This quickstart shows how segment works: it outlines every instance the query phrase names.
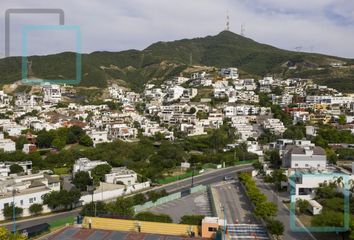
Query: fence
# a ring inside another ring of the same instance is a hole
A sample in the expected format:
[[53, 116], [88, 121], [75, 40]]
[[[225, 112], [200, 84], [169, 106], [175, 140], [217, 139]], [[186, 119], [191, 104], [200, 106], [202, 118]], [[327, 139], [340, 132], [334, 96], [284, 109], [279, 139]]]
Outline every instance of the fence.
[[98, 190], [95, 191], [93, 195], [90, 195], [92, 194], [82, 196], [80, 200], [85, 204], [89, 203], [93, 200], [94, 201], [105, 201], [117, 198], [118, 197], [148, 188], [150, 187], [150, 183], [149, 182], [145, 182], [143, 183], [139, 183], [132, 186], [130, 186], [126, 188], [118, 188], [111, 190], [105, 190], [101, 187], [102, 191]]
[[[134, 206], [134, 209], [135, 213], [141, 212], [147, 209], [163, 204], [167, 203], [174, 200], [180, 199], [182, 196], [182, 192], [177, 192], [179, 193], [174, 193], [164, 197], [160, 198], [156, 201], [154, 202], [150, 201], [143, 204]], [[203, 185], [198, 185], [198, 186], [191, 188], [189, 194], [192, 194], [197, 192], [206, 191], [207, 189], [207, 187]]]

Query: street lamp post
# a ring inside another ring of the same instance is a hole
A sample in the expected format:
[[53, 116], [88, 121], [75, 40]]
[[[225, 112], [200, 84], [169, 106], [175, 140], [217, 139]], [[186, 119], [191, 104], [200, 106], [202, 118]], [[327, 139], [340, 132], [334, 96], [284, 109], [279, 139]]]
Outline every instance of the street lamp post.
[[15, 198], [16, 191], [14, 188], [12, 192], [13, 198], [13, 232], [15, 235], [16, 231], [16, 213]]
[[193, 189], [194, 181], [194, 166], [192, 166], [192, 177], [191, 181], [192, 180], [191, 186]]
[[226, 217], [225, 206], [223, 206], [222, 211], [223, 209], [224, 217], [224, 227], [223, 236], [223, 240], [226, 240]]

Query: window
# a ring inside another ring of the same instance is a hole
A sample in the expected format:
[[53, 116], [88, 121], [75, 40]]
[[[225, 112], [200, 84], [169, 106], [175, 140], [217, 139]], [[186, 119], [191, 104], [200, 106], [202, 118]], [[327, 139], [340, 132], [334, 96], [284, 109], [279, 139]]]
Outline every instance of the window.
[[295, 167], [298, 167], [298, 164], [296, 162]]
[[29, 201], [29, 203], [33, 203], [34, 199], [32, 198], [30, 198]]
[[317, 167], [320, 167], [320, 164], [317, 164]]
[[20, 205], [23, 205], [23, 200], [20, 200]]
[[217, 232], [217, 228], [213, 227], [209, 227], [208, 230], [210, 232]]
[[308, 167], [310, 165], [306, 164], [305, 163], [305, 167]]

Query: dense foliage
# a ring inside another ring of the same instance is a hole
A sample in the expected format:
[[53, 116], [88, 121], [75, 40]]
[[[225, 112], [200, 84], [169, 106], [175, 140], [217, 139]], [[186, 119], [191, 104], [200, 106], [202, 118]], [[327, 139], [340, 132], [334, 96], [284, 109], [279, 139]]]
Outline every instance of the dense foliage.
[[171, 223], [172, 223], [172, 220], [170, 216], [166, 214], [161, 214], [149, 212], [143, 212], [136, 214], [134, 217], [134, 219], [142, 221], [158, 222]]
[[[13, 217], [14, 211], [12, 210], [14, 210], [12, 205], [7, 205], [9, 206], [5, 206], [2, 211], [3, 211], [3, 214], [6, 219], [12, 219]], [[15, 214], [16, 218], [22, 215], [23, 211], [23, 208], [19, 207], [16, 206], [15, 209]]]
[[43, 196], [43, 204], [47, 204], [51, 209], [55, 210], [59, 207], [63, 207], [65, 209], [72, 209], [76, 203], [78, 203], [81, 196], [80, 191], [78, 190], [71, 190], [69, 191], [65, 190], [62, 190], [58, 191], [52, 191], [48, 193]]

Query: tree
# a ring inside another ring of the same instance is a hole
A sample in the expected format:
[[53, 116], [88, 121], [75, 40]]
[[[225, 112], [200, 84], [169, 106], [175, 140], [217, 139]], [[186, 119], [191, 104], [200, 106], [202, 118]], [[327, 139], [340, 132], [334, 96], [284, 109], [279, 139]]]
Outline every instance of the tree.
[[27, 138], [25, 136], [21, 136], [17, 138], [16, 143], [16, 150], [22, 150], [25, 143], [26, 145], [28, 142]]
[[35, 203], [31, 205], [29, 209], [30, 213], [33, 215], [39, 215], [43, 210], [43, 206], [41, 204], [37, 204]]
[[155, 202], [160, 198], [167, 196], [168, 194], [164, 188], [163, 190], [159, 191], [150, 191], [147, 193], [149, 201]]
[[267, 218], [276, 216], [277, 212], [277, 206], [272, 202], [260, 202], [256, 207], [256, 208], [254, 211], [254, 213], [255, 215], [264, 219], [268, 219]]
[[284, 170], [280, 169], [278, 169], [274, 170], [271, 174], [271, 177], [272, 181], [276, 186], [279, 191], [281, 188], [281, 182], [286, 182], [288, 180], [286, 175], [284, 174]]
[[104, 215], [108, 213], [107, 210], [107, 205], [103, 202], [99, 201], [97, 202], [91, 202], [83, 206], [80, 214], [83, 216], [97, 216]]
[[12, 164], [10, 167], [10, 172], [11, 174], [15, 174], [24, 172], [23, 166], [22, 168], [20, 165], [16, 164]]
[[27, 237], [23, 236], [23, 235], [18, 233], [14, 234], [13, 234], [10, 232], [4, 227], [0, 227], [0, 239], [3, 240], [27, 240]]
[[255, 169], [261, 171], [259, 170], [263, 170], [263, 166], [261, 162], [259, 161], [257, 161], [252, 164], [252, 165]]
[[344, 221], [343, 223], [344, 218], [343, 216], [343, 212], [339, 212], [330, 210], [323, 210], [321, 214], [317, 215], [314, 216], [311, 221], [311, 225], [313, 226], [320, 227], [318, 226], [333, 227], [343, 227], [344, 225]]
[[138, 193], [133, 196], [129, 198], [133, 199], [132, 200], [134, 205], [141, 205], [145, 203], [147, 201], [145, 195], [142, 193]]
[[118, 197], [115, 202], [111, 203], [108, 204], [108, 211], [113, 214], [117, 215], [121, 217], [131, 217], [134, 215], [133, 204], [132, 200], [128, 198]]
[[202, 221], [203, 220], [205, 216], [203, 215], [185, 215], [181, 217], [180, 224], [197, 225], [201, 225]]
[[338, 119], [338, 123], [341, 125], [345, 125], [346, 123], [346, 116], [344, 115], [340, 115]]
[[172, 223], [172, 219], [169, 215], [165, 214], [161, 214], [149, 212], [141, 212], [134, 216], [134, 219], [142, 221], [158, 222], [171, 223]]
[[92, 185], [92, 181], [90, 176], [88, 172], [81, 171], [76, 173], [73, 180], [73, 184], [81, 191], [85, 191], [86, 190], [88, 185]]
[[83, 145], [84, 146], [90, 147], [93, 146], [93, 142], [91, 138], [88, 135], [84, 134], [86, 135], [82, 135], [79, 139], [79, 144]]
[[63, 149], [64, 148], [66, 144], [66, 140], [64, 138], [60, 137], [55, 137], [52, 142], [51, 145], [53, 147], [59, 150]]
[[306, 212], [310, 204], [307, 200], [299, 199], [296, 202], [297, 208], [299, 212], [303, 214], [304, 213]]
[[[3, 210], [3, 214], [6, 219], [10, 219], [13, 218], [13, 206], [11, 205], [7, 205], [9, 206], [5, 206]], [[16, 218], [22, 215], [23, 211], [24, 210], [20, 207], [15, 207], [15, 214]]]
[[79, 202], [81, 195], [80, 191], [75, 189], [76, 190], [65, 191], [67, 190], [62, 190], [60, 191], [61, 199], [61, 205], [62, 205], [67, 209], [71, 210], [75, 204], [76, 204]]
[[51, 147], [51, 144], [54, 138], [54, 135], [51, 133], [44, 130], [37, 135], [37, 143], [39, 148], [47, 148]]
[[189, 111], [189, 114], [193, 114], [196, 113], [196, 108], [192, 107], [191, 107]]
[[266, 156], [270, 162], [271, 162], [273, 166], [277, 168], [278, 167], [281, 165], [281, 159], [279, 153], [280, 152], [276, 150], [272, 150], [272, 151], [266, 153], [267, 156]]
[[328, 162], [332, 164], [336, 164], [336, 161], [337, 163], [338, 158], [337, 154], [330, 148], [327, 148], [325, 149]]
[[65, 190], [62, 190], [58, 191], [52, 191], [48, 193], [43, 196], [43, 203], [48, 205], [50, 208], [55, 210], [57, 207], [62, 206], [66, 209], [72, 209], [73, 205], [75, 205], [80, 200], [81, 194], [79, 190], [71, 190], [69, 191]]
[[277, 236], [283, 235], [284, 230], [284, 226], [283, 223], [278, 220], [274, 220], [272, 219], [267, 221], [267, 228], [270, 233]]
[[100, 181], [104, 181], [105, 179], [105, 174], [111, 173], [110, 172], [112, 168], [110, 165], [106, 164], [96, 166], [94, 169], [91, 170], [91, 175], [95, 184], [97, 185]]

